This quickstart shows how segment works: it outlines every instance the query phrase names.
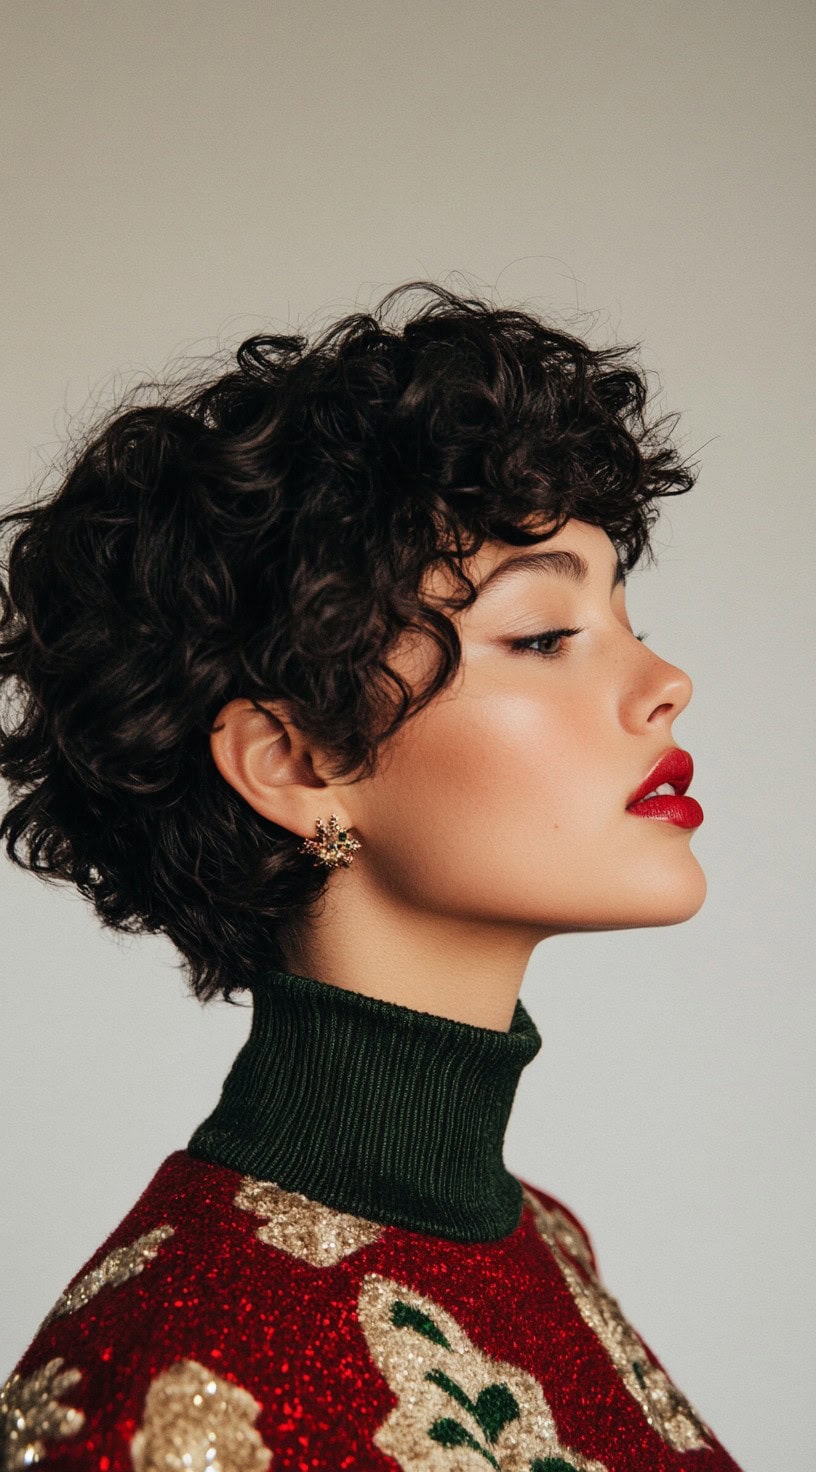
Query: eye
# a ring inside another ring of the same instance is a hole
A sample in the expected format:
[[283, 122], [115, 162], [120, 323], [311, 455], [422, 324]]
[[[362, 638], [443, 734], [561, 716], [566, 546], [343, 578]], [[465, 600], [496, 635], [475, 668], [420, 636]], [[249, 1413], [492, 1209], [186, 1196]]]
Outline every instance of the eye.
[[[524, 651], [528, 650], [542, 658], [555, 659], [562, 657], [566, 652], [565, 641], [583, 630], [576, 628], [557, 628], [543, 631], [538, 634], [517, 639], [511, 642], [511, 648], [516, 651]], [[546, 650], [536, 650], [531, 647], [536, 643], [549, 644], [551, 647]], [[553, 641], [557, 647], [552, 648]]]
[[[517, 639], [511, 642], [511, 647], [515, 652], [529, 651], [541, 658], [553, 660], [563, 657], [566, 652], [566, 640], [581, 632], [581, 628], [557, 628], [543, 631], [538, 634]], [[636, 635], [638, 641], [642, 642], [648, 638], [648, 634], [640, 633]], [[549, 648], [540, 650], [531, 647], [536, 644], [548, 644]]]

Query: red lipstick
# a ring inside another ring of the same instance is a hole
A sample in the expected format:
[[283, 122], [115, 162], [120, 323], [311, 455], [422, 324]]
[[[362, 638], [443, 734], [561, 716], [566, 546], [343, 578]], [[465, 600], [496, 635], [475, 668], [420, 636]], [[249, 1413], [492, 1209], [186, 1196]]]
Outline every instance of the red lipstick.
[[[626, 810], [638, 815], [667, 821], [686, 828], [695, 828], [702, 824], [704, 816], [702, 808], [696, 799], [684, 796], [693, 776], [693, 762], [689, 753], [678, 747], [674, 747], [665, 752], [627, 801]], [[667, 785], [672, 786], [673, 792], [649, 796], [658, 788]]]

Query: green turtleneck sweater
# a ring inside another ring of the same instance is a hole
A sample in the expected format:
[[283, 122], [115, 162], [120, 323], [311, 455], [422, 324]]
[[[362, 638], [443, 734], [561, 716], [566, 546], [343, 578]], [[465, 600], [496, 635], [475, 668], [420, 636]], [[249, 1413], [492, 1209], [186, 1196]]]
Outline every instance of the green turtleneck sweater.
[[521, 1072], [541, 1048], [541, 1034], [519, 999], [508, 1032], [453, 1021], [296, 974], [271, 972], [255, 992], [251, 1033], [229, 1073], [216, 1109], [196, 1130], [188, 1146], [191, 1154], [280, 1184], [341, 1210], [398, 1226], [463, 1241], [501, 1238], [516, 1229], [521, 1213], [521, 1184], [503, 1163], [503, 1141]]

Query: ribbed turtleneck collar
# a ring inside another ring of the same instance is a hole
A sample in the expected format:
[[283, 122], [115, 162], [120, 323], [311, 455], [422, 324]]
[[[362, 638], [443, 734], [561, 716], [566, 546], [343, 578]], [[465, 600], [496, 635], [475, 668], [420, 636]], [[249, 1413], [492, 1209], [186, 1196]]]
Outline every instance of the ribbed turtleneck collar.
[[520, 1181], [504, 1167], [504, 1137], [521, 1072], [541, 1048], [541, 1034], [519, 998], [508, 1032], [475, 1026], [382, 1000], [299, 975], [272, 970], [255, 991], [251, 1032], [226, 1078], [218, 1106], [192, 1135], [188, 1148], [192, 1155], [274, 1183], [344, 1212], [453, 1240], [480, 1241], [502, 1238], [518, 1227], [522, 1203]]

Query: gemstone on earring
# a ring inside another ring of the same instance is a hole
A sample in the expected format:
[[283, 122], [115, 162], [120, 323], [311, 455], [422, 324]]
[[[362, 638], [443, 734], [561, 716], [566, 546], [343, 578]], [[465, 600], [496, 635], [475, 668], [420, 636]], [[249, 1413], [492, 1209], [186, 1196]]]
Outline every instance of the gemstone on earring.
[[336, 814], [331, 814], [329, 824], [325, 825], [321, 818], [316, 819], [317, 840], [303, 840], [300, 846], [301, 850], [311, 855], [316, 863], [323, 863], [331, 869], [340, 866], [348, 867], [352, 861], [353, 853], [361, 847], [360, 843], [345, 830], [339, 830], [339, 820]]

